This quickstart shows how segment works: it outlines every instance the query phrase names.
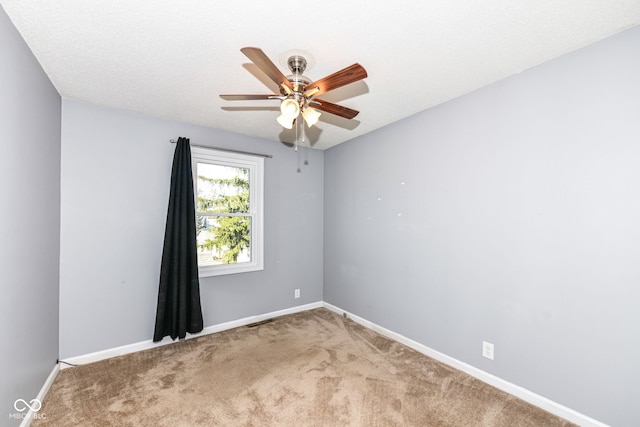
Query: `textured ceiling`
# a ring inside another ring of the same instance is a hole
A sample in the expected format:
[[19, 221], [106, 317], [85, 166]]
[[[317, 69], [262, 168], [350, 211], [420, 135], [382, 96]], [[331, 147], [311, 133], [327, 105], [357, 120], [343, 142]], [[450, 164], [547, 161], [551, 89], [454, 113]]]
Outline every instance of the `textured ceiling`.
[[284, 130], [274, 120], [279, 113], [277, 100], [229, 102], [218, 98], [220, 93], [277, 93], [277, 88], [239, 50], [246, 46], [260, 47], [285, 74], [290, 74], [282, 62], [293, 49], [311, 53], [316, 64], [304, 73], [314, 81], [356, 62], [367, 68], [369, 78], [331, 92], [321, 97], [361, 112], [353, 121], [323, 113], [319, 124], [306, 132], [306, 140], [322, 150], [469, 92], [636, 25], [640, 23], [640, 0], [488, 0], [424, 0], [420, 2], [394, 1], [336, 0], [287, 4], [275, 1], [147, 0], [0, 0], [2, 5], [63, 97], [95, 103], [274, 140], [291, 142], [296, 133]]

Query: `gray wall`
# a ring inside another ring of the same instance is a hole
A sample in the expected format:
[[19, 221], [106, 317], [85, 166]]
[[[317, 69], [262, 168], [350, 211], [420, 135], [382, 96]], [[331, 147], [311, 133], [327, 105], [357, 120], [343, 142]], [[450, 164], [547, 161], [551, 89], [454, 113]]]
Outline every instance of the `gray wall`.
[[[1, 364], [7, 368], [0, 386], [1, 417], [12, 413], [15, 399], [35, 397], [55, 363], [60, 332], [60, 356], [70, 357], [151, 339], [173, 146], [167, 139], [187, 136], [192, 142], [274, 153], [275, 158], [266, 161], [266, 271], [201, 280], [205, 325], [211, 325], [323, 299], [323, 195], [324, 200], [324, 296], [325, 300], [451, 356], [614, 426], [633, 426], [640, 422], [634, 387], [640, 382], [640, 336], [636, 330], [640, 320], [640, 143], [640, 54], [640, 30], [634, 29], [322, 153], [307, 152], [310, 164], [297, 174], [295, 152], [281, 144], [74, 101], [63, 101], [62, 119], [59, 96], [8, 19], [0, 9], [0, 110], [3, 154], [0, 158], [1, 287], [4, 293]], [[496, 344], [496, 361], [480, 357], [482, 339]], [[293, 288], [302, 288], [302, 300], [293, 300]]]
[[[265, 271], [200, 279], [204, 321], [206, 326], [322, 300], [323, 152], [315, 150], [305, 153], [310, 163], [298, 174], [296, 154], [291, 147], [277, 143], [70, 100], [63, 100], [62, 167], [61, 277], [60, 286], [60, 354], [62, 359], [152, 339], [172, 159], [175, 145], [168, 142], [181, 136], [190, 138], [191, 143], [217, 146], [273, 154], [274, 158], [265, 160]], [[301, 288], [302, 299], [294, 299], [294, 288]]]
[[13, 405], [17, 398], [28, 400], [35, 398], [55, 365], [58, 354], [58, 311], [60, 195], [60, 133], [61, 101], [58, 94], [4, 11], [0, 8], [0, 150], [0, 259], [2, 302], [0, 313], [0, 341], [2, 346], [0, 361], [3, 371], [0, 389], [0, 425], [18, 425], [20, 420], [8, 417], [16, 412]]
[[[640, 28], [636, 28], [326, 151], [325, 168], [324, 300], [455, 358], [614, 426], [640, 426], [637, 386], [640, 382], [640, 97]], [[483, 339], [495, 344], [495, 361], [480, 357]]]

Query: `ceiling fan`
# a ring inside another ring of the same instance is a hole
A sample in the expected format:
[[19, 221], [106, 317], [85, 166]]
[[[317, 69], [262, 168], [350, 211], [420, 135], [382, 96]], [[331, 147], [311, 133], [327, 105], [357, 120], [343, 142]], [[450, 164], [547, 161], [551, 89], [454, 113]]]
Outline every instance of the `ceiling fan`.
[[296, 54], [288, 58], [287, 64], [292, 74], [287, 77], [280, 71], [261, 49], [254, 47], [245, 47], [240, 50], [263, 72], [278, 85], [280, 94], [219, 95], [223, 99], [231, 101], [240, 100], [256, 100], [277, 99], [281, 100], [281, 114], [277, 119], [278, 123], [290, 130], [300, 114], [309, 127], [317, 122], [321, 114], [317, 110], [350, 119], [354, 118], [359, 112], [343, 106], [316, 98], [317, 96], [367, 77], [367, 72], [360, 64], [356, 63], [321, 79], [312, 82], [302, 74], [307, 66], [307, 60], [304, 56]]

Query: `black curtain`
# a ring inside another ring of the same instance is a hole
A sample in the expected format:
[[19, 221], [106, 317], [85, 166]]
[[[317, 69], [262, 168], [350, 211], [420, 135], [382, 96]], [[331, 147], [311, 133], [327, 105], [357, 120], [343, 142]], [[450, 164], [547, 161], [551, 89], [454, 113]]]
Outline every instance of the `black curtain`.
[[170, 191], [160, 277], [155, 329], [153, 341], [160, 341], [165, 336], [184, 338], [187, 332], [196, 333], [203, 330], [203, 325], [197, 264], [195, 214], [191, 154], [189, 139], [180, 137], [175, 148], [171, 178]]

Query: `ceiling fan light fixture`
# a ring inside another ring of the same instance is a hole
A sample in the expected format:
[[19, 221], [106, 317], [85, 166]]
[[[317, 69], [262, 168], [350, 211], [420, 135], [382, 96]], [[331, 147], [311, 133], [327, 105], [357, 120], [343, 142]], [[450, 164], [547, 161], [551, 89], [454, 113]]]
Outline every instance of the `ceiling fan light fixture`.
[[290, 98], [286, 98], [288, 99], [283, 100], [280, 107], [282, 115], [292, 120], [298, 116], [300, 112], [300, 107], [299, 103], [295, 100]]
[[276, 119], [279, 124], [283, 127], [287, 129], [292, 129], [295, 118], [291, 118], [284, 115], [285, 114], [280, 114]]
[[319, 118], [322, 114], [312, 108], [308, 107], [302, 111], [302, 115], [304, 119], [308, 126], [309, 127], [310, 127], [317, 123]]
[[279, 124], [285, 128], [292, 129], [294, 120], [297, 118], [300, 113], [300, 106], [297, 100], [290, 98], [282, 100], [280, 108], [282, 114], [276, 119]]
[[261, 49], [256, 47], [245, 47], [240, 50], [247, 57], [273, 82], [279, 86], [279, 94], [267, 95], [220, 95], [223, 99], [228, 100], [281, 99], [281, 115], [276, 118], [277, 122], [286, 129], [292, 129], [297, 117], [302, 114], [304, 120], [310, 128], [319, 121], [320, 111], [348, 119], [352, 119], [358, 115], [358, 111], [316, 98], [316, 96], [361, 80], [367, 77], [367, 72], [360, 64], [356, 63], [313, 82], [303, 74], [314, 63], [313, 59], [308, 53], [300, 51], [289, 51], [286, 56], [281, 56], [281, 61], [293, 74], [286, 77]]

